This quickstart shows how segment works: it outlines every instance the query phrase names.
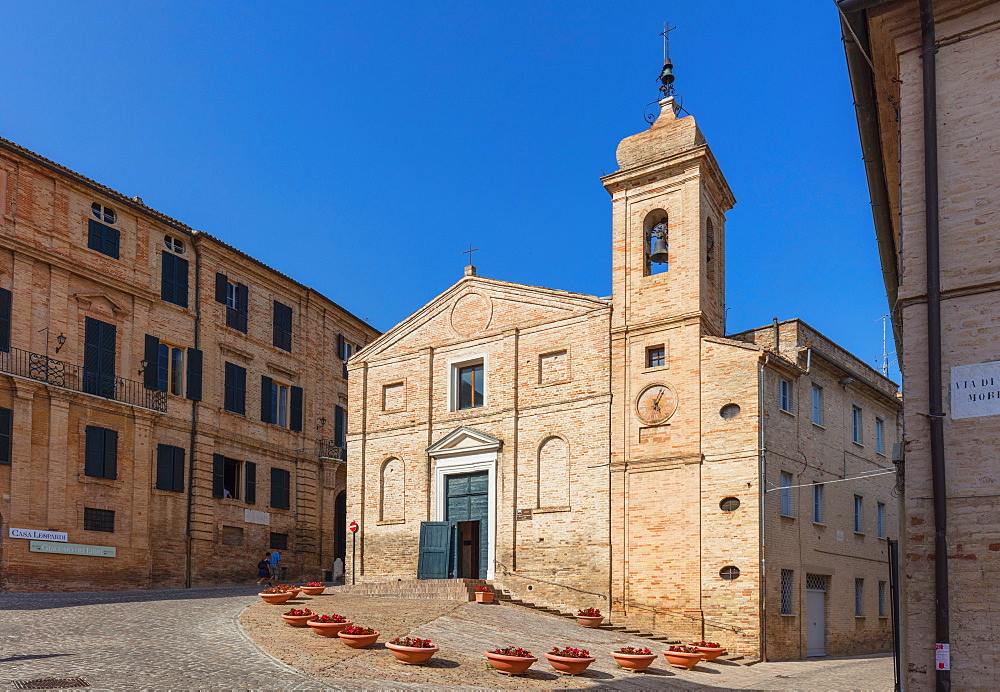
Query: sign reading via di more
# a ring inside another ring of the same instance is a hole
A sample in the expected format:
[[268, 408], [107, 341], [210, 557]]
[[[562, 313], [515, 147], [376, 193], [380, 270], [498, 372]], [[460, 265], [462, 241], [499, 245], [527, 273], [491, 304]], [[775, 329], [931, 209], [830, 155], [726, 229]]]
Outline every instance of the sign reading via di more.
[[993, 415], [1000, 415], [1000, 361], [953, 367], [951, 371], [951, 417], [957, 419]]
[[29, 545], [29, 551], [33, 552], [87, 556], [91, 556], [116, 558], [116, 547], [50, 542], [44, 541], [32, 540]]
[[64, 542], [68, 542], [68, 534], [64, 532], [46, 531], [31, 529], [9, 528], [9, 538], [15, 538]]

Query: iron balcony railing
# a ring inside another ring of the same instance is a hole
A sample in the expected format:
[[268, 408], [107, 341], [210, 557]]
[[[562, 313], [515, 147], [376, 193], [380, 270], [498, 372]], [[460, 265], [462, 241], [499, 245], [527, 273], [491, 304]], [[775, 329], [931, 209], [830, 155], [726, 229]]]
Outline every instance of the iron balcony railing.
[[11, 348], [5, 352], [0, 351], [0, 371], [36, 380], [53, 386], [100, 396], [109, 399], [162, 412], [166, 412], [166, 392], [147, 389], [142, 383], [103, 373], [16, 348]]
[[322, 439], [318, 441], [319, 449], [319, 456], [323, 458], [335, 459], [342, 461], [346, 461], [346, 447], [336, 445], [334, 440], [330, 439]]

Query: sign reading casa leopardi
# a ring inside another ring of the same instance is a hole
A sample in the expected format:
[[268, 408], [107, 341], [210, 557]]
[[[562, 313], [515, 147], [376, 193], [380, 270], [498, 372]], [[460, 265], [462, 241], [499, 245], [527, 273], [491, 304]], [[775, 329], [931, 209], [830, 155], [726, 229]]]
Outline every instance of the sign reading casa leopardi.
[[32, 529], [9, 528], [9, 537], [22, 539], [64, 542], [68, 542], [68, 533], [64, 532], [44, 531]]

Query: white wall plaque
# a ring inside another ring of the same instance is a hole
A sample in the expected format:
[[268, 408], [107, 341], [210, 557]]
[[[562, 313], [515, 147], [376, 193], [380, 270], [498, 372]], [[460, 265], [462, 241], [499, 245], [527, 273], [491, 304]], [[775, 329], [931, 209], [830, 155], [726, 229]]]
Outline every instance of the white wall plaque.
[[71, 555], [105, 557], [110, 558], [116, 558], [116, 547], [83, 544], [59, 543], [33, 540], [29, 544], [29, 552], [35, 552]]
[[245, 522], [264, 525], [270, 525], [270, 514], [264, 511], [245, 509], [245, 516], [244, 518]]
[[993, 415], [1000, 415], [1000, 361], [953, 367], [951, 371], [951, 418], [956, 419]]
[[32, 529], [9, 528], [9, 537], [33, 540], [39, 540], [59, 542], [68, 542], [68, 534], [64, 532], [44, 531]]

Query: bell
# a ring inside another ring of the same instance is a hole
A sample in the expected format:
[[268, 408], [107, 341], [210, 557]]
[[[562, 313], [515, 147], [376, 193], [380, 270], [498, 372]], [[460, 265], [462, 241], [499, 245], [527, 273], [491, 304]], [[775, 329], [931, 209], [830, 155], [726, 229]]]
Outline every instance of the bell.
[[658, 264], [663, 264], [668, 262], [668, 248], [666, 238], [660, 234], [654, 236], [649, 258], [650, 261]]
[[675, 79], [672, 62], [668, 58], [664, 63], [659, 80], [662, 85], [661, 90], [669, 90]]

